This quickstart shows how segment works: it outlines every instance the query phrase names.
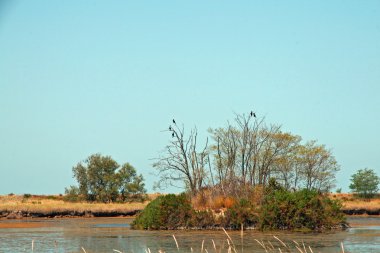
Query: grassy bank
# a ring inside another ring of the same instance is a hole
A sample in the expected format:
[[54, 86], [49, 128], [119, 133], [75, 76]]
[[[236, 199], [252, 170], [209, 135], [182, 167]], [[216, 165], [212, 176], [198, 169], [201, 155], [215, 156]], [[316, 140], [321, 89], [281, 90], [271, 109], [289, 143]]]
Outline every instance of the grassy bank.
[[357, 198], [355, 195], [347, 193], [333, 193], [335, 194], [330, 194], [330, 197], [334, 199], [338, 199], [342, 201], [343, 207], [343, 211], [358, 210], [365, 210], [371, 212], [380, 212], [380, 195], [375, 196], [375, 198], [368, 200]]
[[[0, 212], [14, 212], [16, 211], [45, 214], [70, 212], [81, 213], [87, 212], [96, 213], [128, 213], [137, 210], [142, 210], [150, 201], [150, 200], [155, 198], [160, 194], [149, 194], [149, 200], [144, 202], [118, 203], [96, 203], [80, 202], [76, 203], [64, 201], [62, 196], [56, 195], [47, 196], [47, 195], [42, 196], [34, 195], [31, 196], [27, 195], [12, 195], [4, 195], [0, 196]], [[349, 211], [350, 210], [366, 210], [373, 212], [380, 210], [380, 196], [370, 200], [357, 199], [353, 194], [342, 193], [340, 194], [330, 194], [330, 198], [342, 200], [343, 206], [343, 210]]]
[[16, 195], [5, 195], [0, 197], [0, 212], [14, 212], [16, 211], [26, 213], [35, 213], [44, 214], [72, 212], [73, 213], [83, 213], [87, 212], [92, 213], [128, 213], [137, 210], [141, 210], [147, 205], [149, 201], [142, 202], [120, 203], [96, 203], [80, 202], [76, 203], [64, 201], [62, 196], [38, 196], [34, 195], [30, 196]]

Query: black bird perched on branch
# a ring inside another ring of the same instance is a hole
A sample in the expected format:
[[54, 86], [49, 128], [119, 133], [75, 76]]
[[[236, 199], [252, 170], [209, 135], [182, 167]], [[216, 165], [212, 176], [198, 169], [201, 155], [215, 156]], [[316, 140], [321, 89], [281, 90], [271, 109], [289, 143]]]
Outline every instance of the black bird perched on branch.
[[252, 111], [250, 112], [250, 116], [252, 116], [256, 118], [256, 114]]
[[169, 131], [172, 131], [172, 129], [170, 125], [169, 127]]
[[174, 119], [172, 121], [175, 125], [176, 123]]
[[175, 137], [174, 131], [172, 134], [172, 137]]

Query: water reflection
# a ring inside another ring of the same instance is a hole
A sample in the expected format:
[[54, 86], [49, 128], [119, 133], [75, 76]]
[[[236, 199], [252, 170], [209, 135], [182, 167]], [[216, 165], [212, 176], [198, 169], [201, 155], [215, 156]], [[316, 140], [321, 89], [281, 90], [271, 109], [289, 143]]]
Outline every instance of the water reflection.
[[[88, 252], [111, 252], [115, 249], [124, 252], [138, 253], [145, 252], [149, 248], [152, 253], [161, 250], [167, 252], [178, 252], [172, 236], [174, 233], [180, 246], [180, 252], [201, 252], [203, 243], [203, 253], [212, 253], [219, 252], [222, 248], [224, 253], [228, 247], [227, 238], [223, 231], [138, 231], [130, 230], [129, 225], [132, 220], [124, 218], [98, 218], [94, 219], [73, 219], [37, 220], [23, 221], [0, 221], [0, 223], [18, 224], [11, 228], [0, 228], [0, 252], [17, 252], [30, 251], [34, 240], [34, 252], [82, 252], [82, 247]], [[291, 248], [293, 252], [299, 252], [295, 247], [297, 242], [300, 248], [311, 246], [315, 253], [335, 253], [340, 252], [340, 242], [344, 243], [346, 251], [351, 253], [360, 252], [380, 252], [380, 217], [375, 218], [349, 218], [349, 222], [354, 226], [346, 231], [323, 234], [315, 233], [304, 234], [300, 233], [275, 233], [252, 231], [245, 231], [243, 238], [237, 230], [229, 233], [238, 252], [266, 252], [260, 244], [268, 248], [275, 248], [278, 253], [277, 248], [282, 247], [281, 243], [272, 236], [277, 236]], [[37, 221], [42, 226], [35, 226]]]

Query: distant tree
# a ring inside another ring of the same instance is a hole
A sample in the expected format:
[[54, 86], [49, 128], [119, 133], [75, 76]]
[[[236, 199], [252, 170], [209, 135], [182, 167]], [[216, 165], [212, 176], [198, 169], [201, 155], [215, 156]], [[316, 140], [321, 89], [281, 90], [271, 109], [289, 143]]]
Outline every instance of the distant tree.
[[379, 187], [380, 179], [372, 169], [364, 168], [366, 169], [361, 169], [356, 173], [351, 176], [351, 180], [352, 182], [349, 187], [355, 193], [359, 195], [359, 197], [366, 198], [368, 199], [373, 197], [379, 190]]
[[79, 193], [79, 188], [76, 186], [71, 186], [67, 188], [65, 188], [65, 193], [64, 200], [67, 201], [72, 202], [76, 202], [80, 200], [81, 196], [80, 191]]
[[109, 156], [103, 156], [99, 154], [90, 155], [84, 162], [81, 162], [72, 168], [73, 176], [77, 181], [80, 187], [72, 186], [66, 189], [65, 193], [72, 196], [77, 193], [83, 197], [86, 201], [112, 202], [117, 201], [119, 198], [124, 201], [131, 196], [141, 195], [145, 194], [143, 179], [142, 175], [137, 175], [136, 171], [129, 163], [125, 164], [120, 168], [119, 164]]
[[85, 196], [87, 200], [93, 201], [108, 202], [116, 201], [118, 194], [118, 188], [115, 173], [119, 166], [117, 162], [113, 160], [110, 156], [103, 156], [99, 154], [94, 154], [87, 158], [84, 163], [80, 162], [73, 169], [74, 176], [77, 180], [79, 184], [79, 188], [81, 193]]
[[136, 169], [131, 165], [129, 163], [125, 163], [117, 173], [116, 175], [119, 187], [120, 197], [122, 201], [125, 201], [131, 199], [141, 198], [146, 192], [145, 187], [144, 189], [145, 184], [143, 183], [143, 179], [142, 175], [137, 175]]

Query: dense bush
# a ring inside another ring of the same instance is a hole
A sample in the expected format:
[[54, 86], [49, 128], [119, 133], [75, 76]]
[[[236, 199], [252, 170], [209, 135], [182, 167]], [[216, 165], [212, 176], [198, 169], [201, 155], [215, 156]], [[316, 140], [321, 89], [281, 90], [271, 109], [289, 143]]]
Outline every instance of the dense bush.
[[258, 216], [254, 206], [251, 202], [245, 199], [241, 199], [241, 200], [234, 203], [232, 207], [228, 209], [227, 210], [223, 219], [222, 224], [225, 228], [226, 227], [233, 229], [240, 229], [242, 224], [245, 228], [248, 227], [253, 227], [258, 221]]
[[211, 210], [195, 211], [191, 204], [191, 199], [184, 194], [178, 195], [171, 194], [159, 197], [151, 202], [138, 216], [133, 223], [132, 227], [136, 229], [156, 229], [203, 228], [222, 227], [232, 229], [240, 229], [242, 225], [246, 228], [249, 227], [255, 227], [264, 230], [287, 230], [318, 231], [326, 229], [330, 229], [345, 224], [344, 214], [341, 211], [341, 205], [339, 201], [330, 199], [326, 196], [316, 191], [306, 189], [294, 192], [288, 191], [273, 181], [269, 185], [264, 191], [265, 192], [260, 205], [256, 199], [252, 201], [245, 199], [236, 200], [233, 205], [225, 211], [223, 216], [214, 215]]
[[23, 195], [24, 200], [25, 199], [29, 199], [32, 195], [27, 193]]
[[215, 218], [212, 212], [208, 210], [204, 210], [200, 211], [194, 211], [193, 210], [192, 215], [189, 225], [191, 228], [204, 229], [208, 229], [217, 226], [217, 221], [216, 223]]
[[69, 202], [76, 202], [85, 201], [86, 199], [80, 193], [78, 187], [74, 186], [69, 186], [71, 187], [65, 188], [65, 195], [63, 196], [63, 200]]
[[330, 229], [339, 225], [345, 222], [344, 217], [341, 211], [341, 204], [336, 200], [332, 200], [314, 190], [306, 190], [306, 189], [294, 192], [290, 192], [282, 189], [277, 189], [266, 195], [260, 212], [259, 225], [260, 229], [276, 229], [299, 230], [317, 230]]
[[194, 216], [194, 211], [191, 205], [190, 201], [185, 194], [177, 195], [172, 194], [168, 194], [157, 198], [148, 204], [145, 209], [141, 212], [133, 222], [132, 227], [136, 229], [175, 229], [183, 227], [187, 227], [191, 225], [192, 220]]

